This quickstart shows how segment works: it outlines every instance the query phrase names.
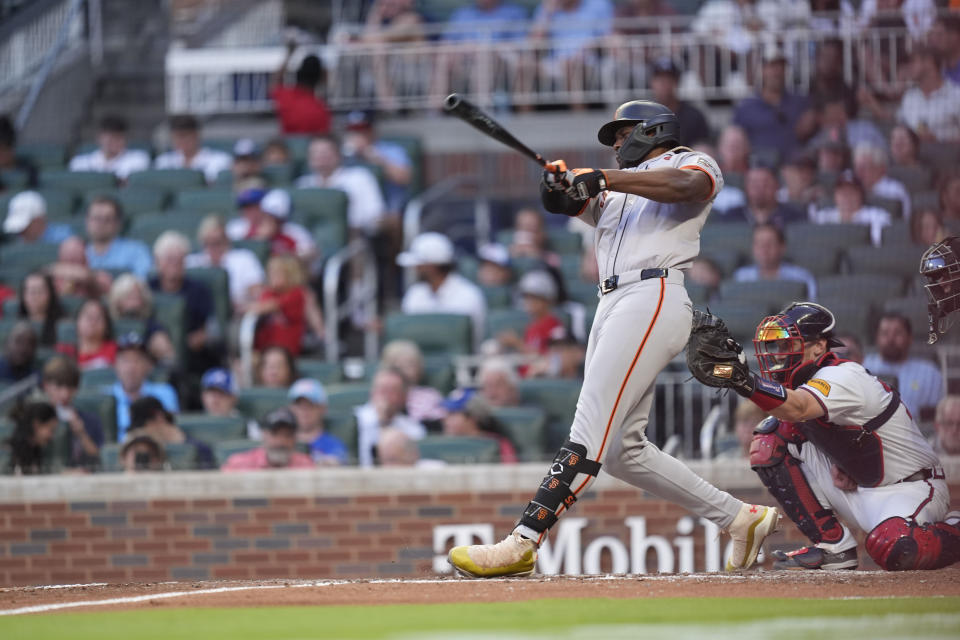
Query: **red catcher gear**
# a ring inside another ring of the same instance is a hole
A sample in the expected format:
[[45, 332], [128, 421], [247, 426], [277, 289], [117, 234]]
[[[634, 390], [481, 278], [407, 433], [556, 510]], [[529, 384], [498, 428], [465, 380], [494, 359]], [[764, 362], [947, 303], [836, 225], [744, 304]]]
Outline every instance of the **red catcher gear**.
[[939, 569], [960, 561], [960, 528], [943, 522], [921, 525], [898, 516], [885, 519], [869, 533], [865, 543], [865, 548], [873, 560], [884, 570], [916, 570]]
[[761, 377], [784, 384], [789, 381], [791, 372], [803, 363], [803, 349], [806, 342], [823, 338], [827, 340], [827, 349], [844, 345], [831, 335], [835, 325], [834, 315], [824, 306], [810, 302], [793, 302], [778, 314], [766, 317], [758, 325], [754, 340], [754, 345]]

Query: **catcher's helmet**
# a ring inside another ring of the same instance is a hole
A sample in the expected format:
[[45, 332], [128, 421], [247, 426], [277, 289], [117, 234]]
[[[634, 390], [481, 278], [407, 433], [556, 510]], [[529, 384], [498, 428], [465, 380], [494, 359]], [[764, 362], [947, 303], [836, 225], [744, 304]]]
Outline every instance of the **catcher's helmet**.
[[794, 302], [777, 314], [764, 318], [758, 326], [754, 340], [754, 346], [762, 377], [782, 383], [788, 383], [791, 374], [803, 361], [804, 344], [812, 340], [826, 339], [828, 349], [845, 345], [832, 335], [835, 324], [834, 314], [824, 306], [811, 302]]
[[928, 294], [928, 314], [930, 326], [928, 343], [932, 344], [937, 341], [938, 333], [945, 333], [952, 322], [948, 322], [948, 316], [960, 308], [960, 256], [960, 237], [952, 236], [928, 248], [921, 258], [920, 273], [926, 280], [925, 288]]
[[633, 130], [617, 152], [618, 161], [621, 168], [628, 168], [638, 165], [655, 148], [661, 146], [676, 146], [679, 142], [679, 124], [676, 115], [664, 105], [652, 101], [636, 100], [621, 104], [615, 112], [614, 119], [602, 126], [598, 132], [598, 141], [607, 146], [614, 146], [617, 131], [626, 126], [635, 125]]

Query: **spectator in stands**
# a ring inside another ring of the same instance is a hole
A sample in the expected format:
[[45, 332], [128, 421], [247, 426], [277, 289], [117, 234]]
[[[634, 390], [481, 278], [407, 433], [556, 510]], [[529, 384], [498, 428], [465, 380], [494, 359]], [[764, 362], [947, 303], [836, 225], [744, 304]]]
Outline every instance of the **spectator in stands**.
[[508, 361], [498, 358], [487, 358], [481, 365], [477, 374], [478, 391], [487, 402], [494, 407], [511, 407], [520, 405], [518, 387], [519, 377], [514, 367]]
[[815, 302], [817, 293], [815, 278], [809, 271], [796, 265], [785, 262], [786, 240], [782, 230], [778, 226], [767, 223], [761, 223], [753, 226], [752, 245], [753, 264], [739, 268], [735, 271], [733, 279], [738, 282], [750, 282], [764, 280], [797, 281], [804, 282], [807, 288], [807, 299]]
[[58, 342], [56, 347], [57, 351], [76, 360], [81, 371], [114, 366], [117, 352], [117, 345], [114, 340], [114, 330], [108, 308], [100, 298], [86, 300], [77, 308], [75, 326], [76, 344]]
[[724, 186], [714, 199], [713, 210], [719, 213], [745, 205], [746, 198], [742, 189], [731, 183], [742, 184], [744, 175], [749, 168], [751, 151], [750, 142], [744, 130], [736, 125], [729, 125], [721, 131], [717, 144], [717, 158], [720, 164], [725, 180]]
[[370, 170], [361, 166], [343, 167], [339, 142], [331, 136], [320, 136], [311, 141], [308, 150], [308, 164], [311, 172], [299, 178], [294, 185], [298, 188], [321, 187], [343, 190], [349, 198], [348, 211], [348, 224], [350, 228], [371, 235], [377, 231], [385, 212], [386, 204], [376, 178]]
[[860, 145], [854, 149], [853, 167], [855, 175], [860, 181], [867, 193], [873, 196], [900, 202], [902, 219], [909, 219], [911, 214], [911, 198], [903, 183], [887, 175], [888, 157], [883, 147], [870, 145]]
[[416, 10], [414, 0], [373, 0], [368, 12], [366, 22], [361, 35], [361, 41], [372, 46], [375, 53], [372, 59], [374, 80], [378, 103], [378, 108], [389, 111], [395, 110], [397, 106], [394, 84], [391, 79], [408, 75], [411, 71], [402, 66], [405, 61], [399, 56], [391, 57], [392, 45], [396, 43], [413, 42], [423, 39], [423, 18]]
[[526, 273], [519, 281], [518, 287], [523, 307], [530, 319], [522, 337], [512, 330], [501, 332], [497, 337], [500, 346], [506, 349], [532, 355], [536, 354], [541, 355], [546, 353], [551, 341], [563, 338], [566, 334], [566, 329], [562, 322], [553, 314], [553, 308], [557, 301], [557, 289], [554, 279], [547, 271], [535, 270]]
[[797, 152], [781, 166], [780, 175], [783, 186], [777, 193], [777, 200], [782, 203], [786, 203], [805, 213], [817, 202], [821, 195], [822, 187], [818, 184], [816, 161], [811, 154], [804, 152]]
[[835, 206], [816, 210], [811, 213], [811, 221], [818, 224], [829, 224], [836, 223], [869, 225], [872, 243], [876, 246], [881, 246], [883, 228], [891, 224], [891, 214], [885, 210], [875, 207], [865, 205], [865, 196], [863, 186], [853, 172], [848, 170], [841, 174], [834, 188], [834, 198]]
[[479, 262], [477, 272], [477, 282], [483, 287], [497, 287], [509, 285], [513, 280], [513, 275], [509, 250], [506, 246], [498, 243], [488, 243], [477, 247], [477, 257]]
[[39, 193], [32, 191], [23, 191], [12, 197], [9, 202], [7, 214], [3, 224], [3, 233], [17, 236], [18, 242], [29, 244], [39, 243], [50, 244], [59, 244], [71, 235], [71, 228], [65, 224], [49, 223], [47, 219], [46, 201]]
[[730, 459], [739, 460], [746, 459], [749, 455], [750, 448], [754, 435], [754, 430], [767, 416], [758, 406], [746, 399], [741, 399], [738, 403], [733, 416], [734, 420], [733, 433], [719, 434], [716, 439], [714, 458], [719, 459]]
[[318, 88], [325, 82], [325, 71], [319, 58], [312, 54], [304, 56], [296, 72], [294, 85], [284, 84], [284, 74], [297, 46], [296, 42], [288, 40], [286, 56], [280, 66], [271, 77], [270, 97], [273, 101], [282, 132], [286, 134], [327, 134], [331, 127], [331, 112], [322, 98], [318, 97]]
[[126, 473], [163, 471], [166, 467], [167, 461], [165, 450], [155, 439], [145, 434], [142, 434], [128, 440], [122, 446], [119, 455], [121, 466]]
[[102, 424], [97, 415], [80, 410], [73, 405], [80, 383], [80, 371], [71, 359], [61, 356], [54, 356], [45, 363], [42, 369], [40, 387], [44, 396], [55, 408], [58, 420], [68, 426], [70, 437], [70, 455], [68, 466], [92, 470], [100, 466], [100, 448], [104, 442], [104, 434]]
[[935, 413], [934, 426], [935, 437], [933, 443], [934, 449], [938, 454], [949, 455], [960, 455], [960, 395], [946, 395], [938, 402]]
[[960, 18], [955, 14], [940, 14], [934, 23], [929, 34], [930, 44], [941, 60], [945, 79], [956, 84], [960, 85]]
[[868, 145], [884, 149], [887, 144], [883, 134], [871, 121], [857, 118], [858, 108], [856, 96], [850, 93], [821, 97], [816, 104], [816, 111], [819, 133], [812, 138], [809, 144], [814, 147], [825, 141], [836, 141], [843, 142], [852, 149], [861, 145]]
[[288, 192], [281, 189], [272, 189], [264, 194], [258, 205], [262, 213], [256, 226], [249, 231], [248, 237], [269, 240], [271, 244], [271, 251], [276, 255], [295, 253], [306, 264], [310, 264], [317, 256], [317, 246], [310, 232], [303, 226], [289, 220], [292, 210], [292, 202]]
[[74, 156], [69, 163], [70, 171], [92, 171], [113, 173], [120, 181], [125, 182], [131, 173], [148, 169], [150, 165], [150, 155], [143, 150], [127, 148], [128, 123], [122, 116], [108, 115], [101, 119], [97, 138], [98, 148], [88, 153]]
[[841, 334], [836, 337], [845, 345], [835, 350], [841, 358], [862, 364], [864, 357], [864, 353], [862, 344], [859, 338], [852, 334]]
[[263, 439], [263, 447], [232, 454], [222, 466], [220, 470], [230, 472], [260, 470], [293, 469], [309, 469], [315, 466], [313, 460], [307, 455], [296, 450], [296, 433], [297, 427], [296, 418], [290, 410], [284, 407], [271, 411], [263, 417], [261, 424]]
[[408, 250], [398, 254], [397, 263], [400, 267], [415, 268], [418, 280], [407, 289], [400, 304], [404, 314], [431, 313], [448, 313], [469, 315], [472, 319], [475, 346], [479, 346], [484, 333], [484, 325], [486, 314], [486, 301], [478, 287], [454, 271], [455, 265], [454, 246], [446, 236], [435, 232], [427, 232], [415, 237]]
[[381, 432], [391, 427], [399, 429], [412, 439], [419, 439], [426, 435], [426, 430], [422, 424], [403, 413], [407, 404], [407, 396], [410, 384], [404, 375], [399, 370], [391, 368], [380, 368], [373, 378], [368, 403], [355, 408], [354, 412], [357, 420], [358, 432], [358, 459], [360, 466], [368, 467], [374, 465], [374, 456]]
[[761, 150], [773, 156], [786, 157], [815, 132], [816, 118], [806, 97], [790, 93], [785, 89], [786, 69], [786, 59], [779, 49], [768, 47], [763, 56], [761, 83], [756, 96], [741, 101], [735, 109], [733, 122], [746, 131], [754, 151]]
[[866, 356], [862, 365], [875, 375], [897, 377], [901, 399], [914, 416], [922, 419], [935, 408], [943, 393], [943, 382], [939, 368], [926, 359], [910, 357], [909, 353], [912, 341], [912, 325], [908, 318], [898, 313], [886, 312], [881, 316], [875, 335], [876, 353]]
[[960, 220], [960, 172], [953, 170], [953, 172], [940, 179], [939, 196], [940, 204], [944, 221]]
[[909, 1], [895, 0], [866, 0], [859, 5], [859, 14], [856, 19], [856, 24], [862, 29], [873, 27], [884, 29], [897, 28], [901, 29], [906, 28], [910, 39], [916, 42], [926, 41], [928, 33], [934, 23], [937, 9], [933, 0], [913, 0]]
[[945, 227], [940, 212], [932, 208], [925, 207], [917, 211], [911, 216], [910, 223], [911, 240], [916, 245], [924, 247], [928, 247], [935, 243], [940, 242], [950, 235]]
[[257, 385], [272, 388], [288, 388], [297, 377], [297, 372], [294, 358], [286, 348], [279, 346], [266, 348], [260, 355], [256, 379]]
[[490, 438], [496, 440], [499, 446], [499, 458], [501, 463], [509, 464], [516, 463], [518, 460], [514, 444], [506, 434], [503, 425], [493, 416], [491, 407], [475, 389], [456, 389], [448, 397], [445, 403], [447, 414], [443, 421], [443, 435], [457, 437]]
[[158, 399], [167, 411], [174, 413], [179, 412], [179, 401], [175, 390], [167, 383], [149, 381], [155, 367], [155, 363], [147, 350], [141, 334], [133, 331], [120, 337], [117, 342], [116, 367], [117, 381], [105, 391], [115, 396], [117, 404], [117, 415], [118, 441], [122, 442], [131, 424], [131, 405], [138, 399], [148, 396]]
[[294, 356], [299, 355], [303, 338], [306, 331], [306, 298], [304, 290], [302, 269], [296, 258], [291, 256], [274, 256], [267, 262], [267, 283], [258, 300], [250, 306], [249, 311], [263, 317], [257, 328], [255, 340], [255, 349], [261, 350], [274, 346], [282, 346]]
[[251, 138], [243, 138], [236, 141], [233, 148], [233, 161], [231, 169], [233, 180], [234, 190], [239, 192], [239, 186], [244, 184], [251, 179], [262, 178], [261, 149]]
[[[0, 114], [0, 171], [12, 171], [25, 174], [27, 178], [27, 186], [32, 189], [38, 187], [38, 172], [33, 163], [26, 158], [17, 155], [16, 151], [17, 135], [11, 119], [6, 114]], [[4, 189], [3, 181], [0, 177], [0, 192]]]
[[716, 292], [723, 279], [723, 275], [722, 271], [715, 261], [710, 258], [701, 255], [694, 259], [684, 278], [690, 282], [705, 287], [708, 292], [708, 296]]
[[5, 341], [3, 352], [0, 356], [0, 384], [10, 384], [24, 379], [36, 373], [36, 355], [38, 340], [36, 333], [28, 321], [18, 321], [10, 330]]
[[377, 449], [377, 464], [382, 467], [422, 467], [419, 448], [416, 441], [397, 428], [388, 428], [381, 431]]
[[381, 356], [380, 367], [394, 368], [402, 372], [410, 384], [407, 395], [406, 414], [412, 418], [425, 424], [442, 420], [446, 413], [442, 406], [444, 399], [442, 393], [430, 386], [422, 385], [424, 365], [422, 352], [415, 342], [408, 340], [393, 340], [384, 346]]
[[655, 60], [651, 67], [651, 74], [650, 87], [653, 94], [653, 100], [667, 107], [676, 114], [679, 122], [679, 140], [681, 145], [690, 147], [702, 142], [712, 139], [711, 131], [706, 119], [701, 111], [690, 103], [680, 100], [677, 93], [678, 86], [681, 75], [681, 70], [670, 56], [665, 56]]
[[628, 36], [635, 35], [651, 35], [659, 32], [659, 18], [669, 18], [677, 15], [677, 9], [667, 0], [623, 0], [615, 3], [613, 29], [615, 34]]
[[[214, 368], [205, 372], [200, 382], [202, 409], [207, 415], [234, 418], [243, 418], [242, 414], [237, 409], [237, 389], [233, 375], [228, 370], [221, 368]], [[259, 424], [255, 419], [247, 422], [247, 437], [252, 440], [260, 440], [262, 437]]]
[[532, 258], [542, 261], [546, 266], [555, 268], [559, 266], [560, 262], [559, 256], [550, 249], [549, 239], [543, 214], [539, 210], [531, 208], [522, 208], [515, 214], [512, 241], [509, 248], [511, 256], [516, 257]]
[[153, 265], [149, 250], [145, 244], [138, 240], [120, 237], [123, 224], [123, 212], [120, 203], [110, 196], [95, 196], [89, 205], [86, 217], [86, 230], [89, 243], [85, 250], [89, 268], [100, 270], [130, 271], [142, 279], [146, 279]]
[[178, 169], [187, 168], [202, 171], [208, 184], [215, 182], [220, 172], [231, 168], [233, 159], [228, 153], [202, 146], [200, 135], [200, 124], [194, 116], [185, 114], [171, 116], [169, 121], [171, 140], [173, 150], [161, 154], [156, 157], [154, 165], [158, 169]]
[[71, 236], [63, 241], [59, 247], [57, 261], [46, 268], [53, 278], [59, 296], [99, 297], [110, 288], [112, 278], [109, 273], [102, 271], [95, 271], [88, 266], [84, 241], [79, 236]]
[[584, 375], [584, 368], [586, 352], [586, 345], [570, 335], [549, 341], [547, 353], [532, 363], [525, 373], [527, 377], [539, 377], [573, 379], [582, 379]]
[[113, 323], [131, 320], [138, 322], [141, 333], [147, 346], [147, 350], [156, 362], [170, 369], [176, 368], [177, 353], [168, 329], [156, 320], [152, 293], [147, 283], [128, 273], [119, 276], [111, 286], [107, 299], [107, 303], [111, 319]]
[[914, 86], [904, 93], [896, 115], [897, 120], [906, 124], [924, 141], [955, 142], [960, 141], [960, 86], [944, 78], [940, 70], [940, 62], [936, 52], [922, 45], [915, 45], [912, 51], [909, 66], [909, 76]]
[[144, 396], [134, 400], [130, 407], [130, 425], [123, 441], [145, 435], [152, 438], [162, 446], [183, 444], [192, 448], [191, 469], [216, 469], [216, 461], [210, 445], [187, 434], [176, 423], [174, 417], [156, 397]]
[[289, 148], [283, 138], [273, 138], [266, 143], [261, 159], [262, 165], [267, 167], [271, 166], [286, 165], [292, 161]]
[[39, 345], [44, 346], [54, 346], [57, 340], [56, 329], [57, 322], [64, 317], [64, 313], [55, 290], [52, 278], [47, 274], [37, 271], [29, 274], [22, 280], [19, 291], [19, 302], [18, 317], [28, 320], [40, 329], [39, 336]]
[[203, 250], [186, 256], [185, 268], [220, 267], [226, 271], [231, 302], [235, 311], [242, 312], [255, 299], [258, 288], [264, 283], [265, 275], [262, 265], [256, 255], [248, 249], [232, 247], [223, 218], [213, 213], [201, 222], [197, 232], [197, 240]]
[[325, 430], [324, 420], [327, 410], [327, 394], [322, 384], [312, 379], [304, 378], [295, 382], [288, 391], [289, 407], [296, 420], [296, 441], [309, 447], [310, 456], [318, 466], [333, 466], [346, 464], [348, 460], [348, 453], [344, 444], [339, 438]]
[[850, 168], [850, 151], [844, 142], [827, 140], [822, 142], [815, 146], [817, 154], [817, 166], [818, 172], [822, 175], [829, 175], [838, 174]]
[[776, 172], [768, 166], [756, 165], [747, 171], [744, 182], [746, 201], [744, 206], [732, 208], [718, 213], [714, 218], [718, 221], [756, 224], [769, 223], [782, 227], [792, 223], [805, 221], [805, 214], [790, 204], [778, 202], [777, 195], [780, 186]]
[[185, 259], [190, 250], [190, 240], [177, 231], [165, 231], [154, 242], [154, 256], [158, 273], [149, 279], [150, 289], [156, 294], [163, 294], [180, 297], [184, 302], [184, 341], [187, 349], [185, 367], [198, 375], [219, 363], [221, 355], [216, 336], [210, 334], [210, 324], [214, 319], [213, 296], [208, 286], [185, 275]]
[[843, 40], [836, 38], [822, 40], [817, 47], [814, 64], [814, 71], [808, 95], [815, 103], [821, 104], [828, 99], [846, 99], [846, 95], [855, 95], [853, 89], [846, 84], [844, 77], [844, 67]]
[[377, 167], [382, 172], [386, 210], [390, 215], [398, 216], [409, 198], [413, 175], [412, 160], [404, 147], [396, 143], [377, 139], [373, 116], [369, 111], [352, 111], [347, 115], [342, 143], [342, 158], [345, 166], [359, 166]]
[[922, 165], [919, 159], [919, 150], [920, 142], [919, 138], [911, 128], [903, 124], [898, 124], [891, 129], [889, 139], [889, 145], [891, 156], [891, 165], [898, 167], [917, 167]]
[[226, 223], [225, 231], [229, 239], [233, 241], [239, 241], [253, 238], [256, 230], [261, 220], [265, 215], [261, 207], [262, 201], [267, 192], [265, 188], [255, 187], [240, 190], [237, 196], [236, 203], [239, 215]]
[[32, 401], [18, 404], [10, 411], [9, 417], [15, 426], [13, 432], [5, 443], [11, 452], [6, 472], [15, 475], [35, 475], [52, 473], [55, 462], [52, 458], [51, 451], [48, 446], [53, 440], [58, 424], [56, 411], [52, 405], [43, 401]]

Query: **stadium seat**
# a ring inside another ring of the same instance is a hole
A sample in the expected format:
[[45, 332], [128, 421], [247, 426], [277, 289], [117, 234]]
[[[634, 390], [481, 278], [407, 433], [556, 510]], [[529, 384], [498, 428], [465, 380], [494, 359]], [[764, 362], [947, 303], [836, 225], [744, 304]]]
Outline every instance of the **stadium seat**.
[[872, 335], [875, 324], [874, 301], [853, 299], [849, 296], [840, 296], [828, 295], [819, 297], [818, 301], [833, 312], [836, 320], [836, 333], [853, 333], [865, 344], [872, 342]]
[[177, 349], [180, 358], [184, 357], [185, 347], [185, 300], [178, 295], [154, 292], [154, 313], [156, 321], [167, 329], [173, 344]]
[[208, 188], [190, 189], [178, 191], [174, 200], [174, 209], [183, 212], [191, 212], [205, 217], [207, 214], [216, 213], [226, 217], [230, 216], [235, 209], [235, 197], [231, 190]]
[[3, 301], [2, 310], [2, 317], [7, 318], [16, 318], [19, 314], [20, 302], [18, 297], [9, 298]]
[[505, 309], [512, 305], [512, 297], [513, 288], [509, 285], [501, 286], [479, 286], [482, 292], [486, 301], [489, 310], [498, 309]]
[[[42, 188], [37, 190], [44, 199], [46, 203], [47, 217], [58, 222], [67, 220], [74, 216], [77, 200], [73, 191], [57, 188]], [[3, 209], [5, 214], [7, 206], [4, 200]]]
[[164, 447], [169, 468], [176, 471], [196, 470], [198, 467], [196, 463], [197, 451], [194, 445], [187, 443], [166, 443]]
[[573, 420], [582, 382], [574, 379], [523, 379], [518, 384], [518, 388], [521, 404], [541, 408], [547, 413], [547, 449], [556, 451], [566, 438]]
[[335, 412], [348, 412], [352, 414], [354, 408], [365, 404], [369, 398], [370, 390], [370, 385], [365, 382], [361, 383], [348, 383], [337, 385], [331, 385], [326, 388], [328, 399], [328, 411]]
[[520, 461], [538, 461], [550, 459], [555, 452], [551, 451], [547, 448], [547, 416], [545, 411], [537, 407], [499, 407], [492, 410], [494, 417], [500, 422], [515, 445]]
[[423, 144], [419, 136], [398, 136], [392, 135], [382, 137], [382, 141], [393, 143], [403, 147], [407, 153], [411, 161], [412, 174], [409, 189], [411, 194], [416, 194], [420, 192], [424, 189], [424, 173]]
[[480, 437], [475, 438], [437, 435], [435, 436], [427, 436], [417, 442], [420, 452], [421, 459], [441, 460], [449, 464], [469, 464], [496, 463], [500, 461], [499, 444], [494, 438]]
[[219, 267], [199, 267], [186, 270], [186, 276], [203, 283], [209, 288], [213, 296], [214, 310], [222, 337], [226, 336], [230, 319], [233, 311], [229, 293], [229, 280], [227, 272]]
[[246, 434], [246, 420], [239, 416], [235, 417], [213, 416], [203, 413], [182, 413], [176, 417], [177, 424], [187, 433], [197, 439], [212, 445], [218, 442], [243, 438]]
[[809, 298], [805, 282], [780, 280], [768, 281], [764, 280], [756, 281], [739, 282], [727, 280], [721, 283], [719, 293], [720, 299], [731, 303], [738, 302], [766, 303], [768, 309], [772, 310], [781, 308], [791, 301], [802, 300]]
[[902, 278], [873, 273], [862, 273], [845, 275], [827, 276], [818, 280], [818, 295], [820, 299], [849, 299], [861, 302], [872, 303], [881, 303], [885, 300], [898, 297], [903, 293], [904, 287]]
[[269, 241], [254, 239], [245, 239], [243, 240], [233, 241], [232, 244], [234, 248], [244, 248], [249, 250], [255, 254], [262, 264], [265, 264], [270, 254], [270, 248]]
[[933, 173], [929, 166], [898, 166], [892, 165], [887, 168], [887, 175], [893, 179], [900, 181], [910, 194], [930, 189], [933, 185]]
[[386, 317], [384, 339], [386, 343], [398, 339], [408, 339], [414, 341], [425, 355], [441, 353], [454, 354], [468, 354], [472, 352], [473, 339], [471, 318], [465, 315], [449, 314], [413, 314], [391, 313]]
[[323, 257], [328, 257], [334, 254], [347, 245], [347, 226], [345, 220], [338, 217], [331, 217], [323, 219], [315, 224], [311, 229], [313, 237]]
[[916, 192], [912, 194], [912, 206], [914, 211], [919, 211], [926, 208], [938, 210], [940, 205], [940, 198], [938, 190], [924, 190], [926, 191]]
[[960, 164], [960, 145], [948, 142], [928, 141], [923, 141], [920, 145], [918, 152], [918, 158], [921, 164], [930, 167], [940, 167], [955, 166]]
[[82, 207], [82, 213], [86, 211], [90, 203], [95, 197], [104, 195], [116, 199], [123, 209], [125, 216], [134, 217], [146, 213], [154, 213], [162, 211], [166, 204], [167, 199], [165, 191], [158, 189], [146, 188], [126, 187], [121, 189], [99, 190], [87, 193], [83, 200]]
[[712, 261], [717, 267], [723, 277], [731, 277], [735, 270], [740, 266], [746, 262], [749, 255], [736, 250], [717, 250], [713, 251], [707, 250], [701, 250], [701, 257]]
[[527, 326], [531, 320], [526, 311], [518, 309], [492, 309], [488, 311], [485, 326], [486, 338], [495, 338], [502, 332], [512, 330], [522, 338]]
[[796, 223], [787, 226], [785, 232], [788, 252], [799, 250], [800, 251], [807, 247], [818, 246], [822, 248], [830, 247], [839, 251], [850, 247], [870, 244], [870, 229], [868, 225], [850, 224], [838, 224], [822, 225], [810, 223]]
[[260, 174], [265, 177], [271, 187], [280, 188], [290, 187], [296, 176], [296, 166], [293, 162], [280, 165], [272, 165], [263, 167]]
[[7, 190], [21, 190], [27, 188], [29, 180], [29, 174], [25, 171], [14, 169], [5, 169], [0, 171], [0, 184], [4, 185]]
[[63, 168], [66, 161], [66, 148], [64, 144], [53, 142], [36, 142], [18, 142], [16, 152], [18, 156], [28, 159], [38, 168], [42, 170]]
[[194, 212], [169, 212], [158, 214], [144, 214], [132, 220], [127, 236], [144, 242], [151, 249], [154, 242], [163, 232], [170, 230], [179, 231], [192, 240], [203, 217]]
[[105, 444], [100, 448], [101, 470], [105, 472], [118, 472], [123, 470], [120, 458], [120, 451], [121, 447], [120, 443], [110, 442]]
[[311, 228], [328, 218], [340, 219], [346, 222], [347, 217], [348, 199], [346, 193], [337, 189], [315, 188], [289, 189], [292, 205], [292, 212], [291, 219], [302, 224], [307, 228]]
[[0, 250], [0, 263], [11, 264], [29, 271], [40, 269], [56, 261], [60, 245], [44, 243], [25, 244], [21, 243], [5, 244]]
[[448, 354], [424, 355], [423, 384], [433, 388], [445, 394], [453, 390], [455, 386], [455, 372], [453, 363], [451, 358]]
[[92, 190], [112, 188], [116, 186], [116, 177], [110, 172], [84, 171], [54, 170], [45, 170], [39, 176], [40, 185], [46, 188], [55, 188], [82, 194]]
[[719, 300], [710, 304], [710, 311], [721, 318], [729, 329], [734, 337], [749, 350], [750, 342], [755, 334], [756, 328], [762, 319], [777, 309], [772, 309], [770, 304], [764, 301], [735, 301]]
[[733, 252], [745, 256], [749, 256], [752, 248], [752, 233], [750, 225], [746, 223], [725, 223], [716, 222], [706, 224], [701, 231], [700, 236], [701, 251], [708, 255], [724, 254]]
[[248, 419], [259, 421], [270, 411], [288, 405], [287, 388], [255, 387], [239, 390], [237, 398], [237, 409]]
[[290, 135], [283, 138], [290, 153], [290, 157], [297, 163], [301, 163], [305, 164], [308, 149], [312, 136], [306, 135]]
[[920, 258], [926, 247], [900, 244], [894, 247], [851, 247], [847, 252], [847, 259], [853, 273], [858, 274], [881, 274], [898, 277], [903, 279], [910, 278], [918, 273]]
[[580, 303], [587, 307], [598, 305], [598, 290], [597, 285], [579, 280], [578, 281], [566, 283], [567, 295], [570, 300]]
[[344, 444], [348, 453], [348, 458], [353, 462], [356, 458], [356, 454], [358, 446], [358, 431], [355, 416], [352, 411], [329, 411], [324, 419], [324, 431], [339, 438]]
[[297, 370], [300, 377], [313, 379], [318, 381], [325, 385], [337, 384], [343, 382], [343, 373], [339, 363], [333, 363], [318, 359], [298, 358], [296, 364]]
[[223, 441], [212, 443], [217, 463], [222, 466], [231, 455], [257, 448], [262, 444], [254, 440], [242, 439], [237, 440]]
[[105, 442], [117, 442], [116, 398], [111, 394], [106, 393], [100, 388], [92, 389], [80, 388], [75, 397], [73, 403], [77, 409], [94, 414], [100, 419], [104, 432]]
[[888, 198], [875, 195], [870, 195], [866, 200], [866, 204], [883, 209], [890, 213], [893, 220], [899, 220], [903, 218], [902, 210], [903, 206], [901, 200]]
[[76, 344], [76, 324], [73, 318], [61, 318], [56, 325], [56, 339], [58, 344]]
[[929, 329], [929, 324], [927, 308], [927, 298], [923, 296], [912, 296], [887, 300], [883, 305], [882, 310], [902, 314], [910, 320], [913, 339], [919, 343], [925, 343], [928, 337]]
[[86, 389], [101, 389], [106, 386], [112, 385], [117, 379], [115, 370], [111, 367], [96, 367], [98, 368], [89, 369], [82, 372], [80, 378], [80, 387]]
[[[6, 442], [13, 433], [16, 425], [8, 418], [5, 417], [0, 420], [0, 442]], [[4, 469], [0, 466], [0, 473]]]
[[206, 184], [203, 172], [192, 169], [150, 169], [130, 174], [127, 185], [134, 187], [142, 187], [174, 191], [202, 187]]
[[910, 222], [901, 219], [882, 229], [882, 244], [885, 249], [893, 251], [901, 251], [901, 246], [909, 247], [913, 242], [911, 235]]
[[711, 292], [711, 288], [706, 285], [700, 284], [690, 281], [689, 281], [684, 284], [693, 305], [704, 306], [709, 300]]
[[533, 257], [525, 256], [511, 257], [511, 266], [515, 275], [518, 280], [521, 276], [530, 271], [543, 269], [547, 268], [543, 260]]

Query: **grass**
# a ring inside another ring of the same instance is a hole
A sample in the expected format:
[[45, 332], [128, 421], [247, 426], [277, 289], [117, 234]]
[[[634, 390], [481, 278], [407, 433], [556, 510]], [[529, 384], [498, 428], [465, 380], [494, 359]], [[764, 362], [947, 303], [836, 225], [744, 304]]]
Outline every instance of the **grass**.
[[103, 612], [98, 611], [0, 617], [0, 638], [7, 640], [111, 640], [193, 638], [204, 640], [289, 640], [307, 638], [511, 638], [515, 637], [587, 640], [621, 638], [700, 638], [735, 637], [740, 640], [776, 636], [778, 640], [833, 635], [876, 638], [910, 637], [935, 638], [960, 637], [960, 597], [831, 600], [695, 598], [542, 600], [505, 603], [246, 608], [236, 609], [169, 608]]

